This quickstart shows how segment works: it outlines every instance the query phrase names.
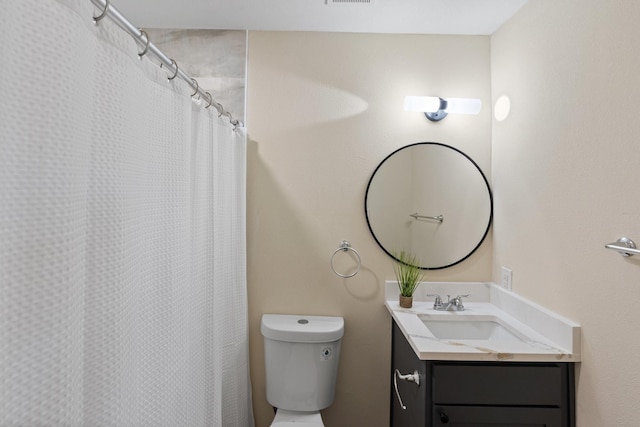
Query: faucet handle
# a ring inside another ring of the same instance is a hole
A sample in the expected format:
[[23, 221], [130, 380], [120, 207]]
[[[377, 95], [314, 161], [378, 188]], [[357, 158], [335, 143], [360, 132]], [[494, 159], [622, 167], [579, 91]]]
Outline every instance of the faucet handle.
[[431, 297], [435, 297], [435, 300], [438, 301], [442, 301], [441, 296], [438, 294], [427, 294], [427, 296]]
[[456, 306], [457, 310], [461, 311], [464, 310], [464, 306], [463, 303], [462, 298], [467, 298], [471, 295], [469, 294], [462, 294], [464, 295], [459, 295], [453, 299], [453, 304]]
[[438, 294], [427, 294], [427, 296], [431, 297], [435, 297], [434, 304], [434, 309], [437, 308], [442, 307], [442, 299], [440, 295]]

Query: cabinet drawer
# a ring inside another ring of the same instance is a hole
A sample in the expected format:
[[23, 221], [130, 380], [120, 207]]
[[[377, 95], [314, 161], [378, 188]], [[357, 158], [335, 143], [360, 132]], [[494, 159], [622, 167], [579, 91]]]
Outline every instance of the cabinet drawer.
[[485, 406], [481, 407], [465, 406], [434, 406], [433, 427], [493, 427], [561, 427], [565, 425], [562, 419], [562, 414], [560, 408], [520, 407], [493, 407]]
[[475, 364], [471, 365], [463, 364], [434, 364], [432, 370], [433, 401], [437, 404], [490, 405], [501, 405], [562, 406], [563, 378], [563, 370], [560, 365], [521, 364], [513, 365], [503, 363], [499, 364]]

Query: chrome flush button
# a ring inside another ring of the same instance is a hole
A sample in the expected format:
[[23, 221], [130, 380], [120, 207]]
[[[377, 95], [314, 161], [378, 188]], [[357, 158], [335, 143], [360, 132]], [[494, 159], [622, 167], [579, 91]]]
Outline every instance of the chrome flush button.
[[332, 359], [332, 348], [330, 347], [324, 347], [321, 352], [322, 358], [322, 360], [327, 361]]

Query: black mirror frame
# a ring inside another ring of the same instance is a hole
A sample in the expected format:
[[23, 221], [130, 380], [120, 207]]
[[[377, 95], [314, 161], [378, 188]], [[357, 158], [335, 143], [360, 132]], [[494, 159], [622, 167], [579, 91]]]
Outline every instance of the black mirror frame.
[[370, 232], [379, 247], [393, 259], [399, 262], [397, 258], [384, 247], [375, 234], [369, 219], [367, 204], [370, 186], [377, 172], [384, 163], [395, 154], [407, 148], [419, 145], [436, 145], [451, 149], [459, 153], [471, 162], [479, 172], [485, 183], [489, 195], [490, 209], [490, 213], [488, 223], [482, 237], [477, 244], [467, 255], [456, 261], [443, 266], [431, 267], [427, 267], [419, 266], [423, 270], [436, 270], [448, 268], [458, 264], [469, 258], [483, 243], [492, 225], [493, 211], [493, 197], [490, 185], [484, 173], [477, 163], [466, 154], [457, 148], [442, 143], [434, 142], [419, 142], [404, 146], [392, 152], [380, 162], [372, 174], [367, 185], [364, 202], [364, 208], [366, 221]]

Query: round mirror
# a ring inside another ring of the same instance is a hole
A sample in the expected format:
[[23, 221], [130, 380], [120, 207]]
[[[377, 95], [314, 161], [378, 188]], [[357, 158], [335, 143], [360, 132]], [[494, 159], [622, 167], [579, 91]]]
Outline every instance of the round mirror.
[[476, 163], [460, 150], [444, 144], [432, 142], [421, 142], [403, 147], [390, 154], [379, 164], [369, 181], [365, 197], [365, 211], [367, 222], [373, 236], [382, 249], [392, 257], [402, 251], [415, 255], [422, 269], [442, 269], [459, 263], [470, 256], [481, 244], [488, 232], [492, 218], [492, 193], [487, 179]]

